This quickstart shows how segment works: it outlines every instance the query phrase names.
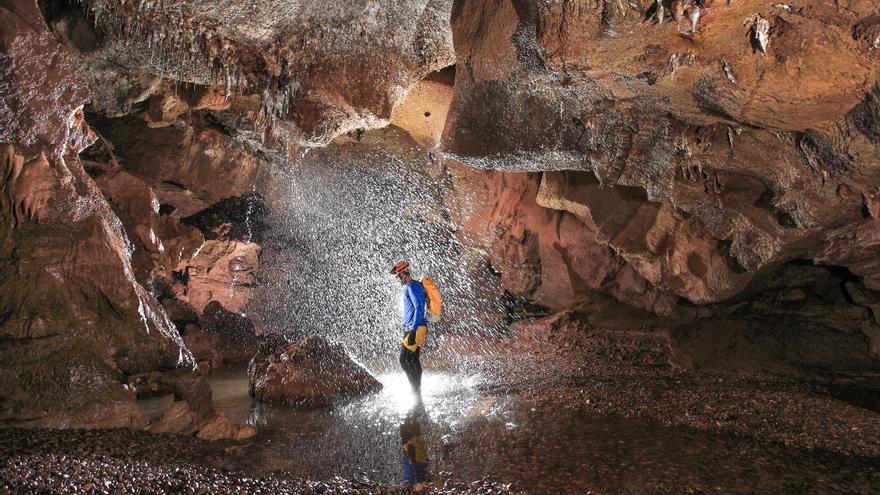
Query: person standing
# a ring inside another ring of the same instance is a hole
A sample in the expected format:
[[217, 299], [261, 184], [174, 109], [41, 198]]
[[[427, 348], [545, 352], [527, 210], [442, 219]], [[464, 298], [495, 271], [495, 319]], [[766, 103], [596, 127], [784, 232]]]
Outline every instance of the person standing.
[[393, 266], [391, 273], [404, 285], [403, 300], [403, 328], [404, 332], [400, 355], [400, 364], [415, 392], [420, 393], [422, 372], [420, 357], [420, 351], [425, 339], [427, 331], [427, 322], [425, 318], [426, 302], [425, 287], [421, 282], [412, 278], [409, 263], [405, 261], [400, 261]]

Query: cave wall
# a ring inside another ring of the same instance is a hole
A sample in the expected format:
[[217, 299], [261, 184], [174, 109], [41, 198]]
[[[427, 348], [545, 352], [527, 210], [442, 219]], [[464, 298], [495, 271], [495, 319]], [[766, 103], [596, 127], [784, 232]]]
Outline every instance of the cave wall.
[[[553, 171], [543, 174], [539, 203], [568, 211], [595, 226], [600, 238], [656, 287], [700, 304], [724, 300], [738, 293], [757, 273], [793, 259], [806, 258], [828, 264], [848, 266], [875, 288], [877, 245], [864, 232], [846, 241], [840, 231], [876, 231], [873, 209], [878, 182], [878, 143], [872, 122], [877, 119], [878, 71], [876, 40], [866, 33], [877, 33], [876, 2], [856, 2], [849, 6], [807, 1], [784, 6], [755, 2], [676, 2], [680, 6], [702, 10], [695, 27], [686, 15], [661, 18], [653, 1], [614, 5], [604, 2], [486, 1], [456, 1], [451, 18], [456, 56], [455, 96], [441, 146], [445, 154], [472, 167], [522, 171]], [[757, 29], [769, 25], [766, 44]], [[853, 253], [868, 254], [855, 263]]]
[[383, 159], [413, 162], [445, 189], [442, 204], [425, 219], [453, 232], [461, 246], [478, 254], [503, 291], [510, 319], [556, 311], [549, 327], [569, 318], [619, 332], [650, 327], [669, 351], [667, 365], [686, 367], [754, 367], [827, 381], [848, 381], [878, 388], [880, 258], [879, 3], [800, 0], [783, 5], [751, 1], [615, 2], [519, 0], [356, 1], [328, 7], [325, 2], [216, 3], [13, 0], [0, 5], [0, 141], [3, 147], [2, 271], [2, 421], [49, 425], [144, 425], [124, 384], [130, 376], [199, 361], [205, 370], [234, 358], [228, 337], [248, 341], [262, 330], [243, 314], [278, 302], [260, 290], [262, 261], [285, 258], [265, 249], [263, 216], [283, 201], [269, 197], [286, 170], [305, 164], [330, 167], [341, 158], [376, 168]]
[[131, 248], [122, 226], [76, 155], [96, 138], [84, 120], [82, 109], [90, 95], [67, 53], [48, 30], [34, 2], [21, 1], [0, 5], [0, 36], [2, 40], [0, 102], [4, 121], [1, 126], [3, 194], [0, 216], [0, 239], [3, 262], [0, 360], [4, 364], [0, 386], [0, 420], [47, 426], [144, 426], [144, 419], [135, 407], [132, 394], [123, 386], [122, 375], [175, 365], [190, 358], [177, 332], [154, 297], [136, 279], [129, 259]]

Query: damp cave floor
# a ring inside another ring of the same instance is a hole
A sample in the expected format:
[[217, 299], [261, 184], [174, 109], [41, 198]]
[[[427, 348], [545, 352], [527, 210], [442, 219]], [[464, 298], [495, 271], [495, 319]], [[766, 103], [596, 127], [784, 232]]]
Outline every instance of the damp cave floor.
[[415, 461], [428, 493], [635, 494], [711, 493], [880, 494], [880, 413], [841, 400], [821, 385], [755, 372], [683, 371], [661, 366], [637, 366], [578, 349], [506, 345], [503, 352], [481, 353], [482, 347], [459, 339], [454, 345], [438, 346], [423, 358], [426, 368], [421, 399], [412, 395], [401, 372], [389, 364], [373, 363], [368, 366], [384, 383], [384, 391], [334, 407], [310, 411], [261, 404], [248, 397], [246, 373], [242, 368], [224, 368], [210, 376], [216, 409], [234, 421], [255, 425], [259, 434], [246, 443], [206, 443], [193, 438], [126, 430], [0, 430], [0, 493], [405, 493], [404, 464]]

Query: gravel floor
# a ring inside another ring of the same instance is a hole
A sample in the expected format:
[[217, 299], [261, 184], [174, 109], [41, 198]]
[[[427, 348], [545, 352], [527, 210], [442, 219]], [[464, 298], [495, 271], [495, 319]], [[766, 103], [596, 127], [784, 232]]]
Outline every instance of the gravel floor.
[[[219, 445], [206, 443], [191, 437], [165, 435], [121, 429], [105, 430], [30, 430], [9, 428], [0, 430], [0, 493], [34, 494], [38, 493], [149, 494], [206, 494], [395, 494], [413, 492], [411, 488], [377, 485], [366, 481], [335, 479], [325, 482], [298, 479], [282, 471], [255, 477], [242, 472], [217, 469], [211, 466], [214, 457], [223, 456]], [[485, 480], [467, 484], [449, 482], [421, 493], [456, 494], [517, 494], [517, 488]]]
[[[489, 378], [479, 389], [495, 402], [514, 401], [514, 410], [528, 426], [498, 433], [474, 419], [457, 435], [459, 457], [496, 451], [497, 479], [529, 479], [532, 493], [756, 493], [771, 485], [779, 493], [880, 493], [880, 413], [839, 400], [822, 386], [755, 372], [713, 371], [682, 371], [660, 366], [639, 366], [576, 346], [564, 349], [512, 344], [505, 351], [488, 356], [457, 356], [457, 366], [465, 366], [472, 357]], [[126, 430], [33, 430], [0, 428], [0, 493], [189, 493], [392, 494], [412, 492], [411, 488], [356, 479], [329, 478], [322, 481], [308, 480], [286, 471], [256, 472], [230, 468], [233, 445], [208, 443], [192, 438]], [[452, 481], [481, 476], [465, 469], [453, 476], [442, 476], [420, 493], [523, 494], [517, 486], [484, 479], [471, 483]], [[633, 432], [634, 445], [646, 445], [637, 457], [633, 452], [614, 453], [616, 443], [589, 430], [621, 417], [623, 433]], [[665, 459], [664, 439], [685, 444], [669, 451], [671, 455], [723, 457], [727, 448], [732, 458], [714, 474], [697, 460], [691, 473], [687, 458], [678, 463]], [[567, 468], [545, 473], [544, 455], [571, 464]], [[778, 466], [786, 469], [786, 480], [767, 476]], [[582, 431], [571, 431], [571, 424], [586, 424]], [[656, 438], [649, 428], [660, 428]]]

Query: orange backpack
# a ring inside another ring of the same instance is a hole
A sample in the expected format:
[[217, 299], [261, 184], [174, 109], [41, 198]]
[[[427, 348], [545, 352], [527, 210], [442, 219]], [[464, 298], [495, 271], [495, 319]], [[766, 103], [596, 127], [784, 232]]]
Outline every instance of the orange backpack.
[[441, 316], [442, 299], [438, 288], [432, 279], [428, 277], [424, 277], [421, 282], [425, 290], [426, 300], [425, 318], [428, 322], [435, 323], [439, 321]]

